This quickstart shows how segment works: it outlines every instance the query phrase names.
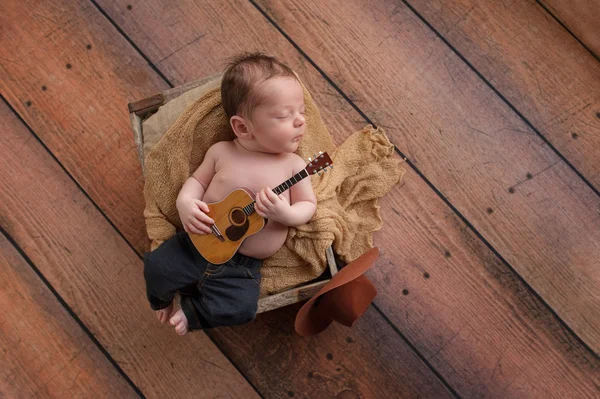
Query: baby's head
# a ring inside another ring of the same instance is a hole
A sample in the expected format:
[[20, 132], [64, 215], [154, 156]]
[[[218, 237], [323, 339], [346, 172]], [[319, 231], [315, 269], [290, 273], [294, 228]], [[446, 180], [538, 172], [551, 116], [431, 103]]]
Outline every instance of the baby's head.
[[288, 67], [275, 58], [259, 53], [238, 55], [231, 61], [224, 74], [221, 85], [222, 104], [240, 144], [250, 150], [272, 153], [294, 152], [298, 147], [301, 138], [305, 131], [305, 109], [303, 89], [295, 73]]

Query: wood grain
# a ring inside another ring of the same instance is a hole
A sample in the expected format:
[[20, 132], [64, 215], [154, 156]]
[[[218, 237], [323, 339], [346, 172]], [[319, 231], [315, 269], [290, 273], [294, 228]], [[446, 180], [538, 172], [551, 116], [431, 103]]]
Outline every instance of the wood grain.
[[[262, 0], [261, 4], [307, 53], [375, 123], [386, 128], [392, 140], [474, 227], [583, 340], [596, 352], [600, 353], [600, 297], [593, 293], [600, 291], [600, 198], [514, 113], [446, 46], [403, 4], [382, 0], [368, 3], [331, 1], [299, 5], [290, 1], [273, 2]], [[361, 28], [357, 31], [353, 21], [361, 14]]]
[[[441, 1], [437, 0], [410, 0], [410, 4], [428, 21], [521, 113], [551, 142], [554, 147], [574, 165], [596, 189], [600, 191], [600, 134], [600, 63], [584, 48], [534, 0], [516, 1], [494, 1], [480, 2], [472, 0]], [[600, 16], [599, 6], [596, 1], [596, 15]], [[596, 30], [600, 22], [595, 19]]]
[[[324, 332], [312, 337], [301, 337], [294, 330], [294, 318], [302, 302], [259, 315], [254, 323], [244, 326], [222, 328], [214, 335], [217, 343], [251, 380], [258, 386], [265, 397], [272, 398], [300, 397], [305, 398], [411, 398], [415, 397], [432, 398], [453, 397], [432, 376], [429, 370], [416, 365], [414, 352], [406, 345], [383, 318], [371, 306], [351, 329], [334, 322]], [[234, 347], [230, 346], [231, 341], [238, 344]]]
[[255, 391], [203, 332], [180, 338], [169, 328], [158, 323], [146, 299], [142, 262], [91, 202], [69, 178], [35, 138], [8, 108], [3, 101], [0, 105], [0, 122], [4, 128], [0, 148], [0, 187], [0, 224], [19, 245], [53, 287], [146, 397], [188, 397], [229, 396], [258, 397]]
[[541, 3], [547, 7], [558, 20], [559, 20], [598, 57], [600, 54], [600, 6], [596, 0], [570, 0], [566, 1], [562, 0], [542, 0]]
[[[414, 173], [409, 171], [406, 186], [397, 189], [381, 201], [385, 228], [376, 235], [376, 244], [388, 253], [370, 273], [380, 291], [376, 301], [389, 317], [460, 395], [508, 397], [523, 396], [533, 392], [539, 396], [558, 397], [572, 394], [593, 395], [597, 381], [598, 362], [553, 316], [464, 224]], [[154, 62], [160, 62], [159, 68], [177, 84], [217, 72], [223, 59], [241, 50], [261, 49], [277, 55], [298, 71], [319, 105], [324, 119], [338, 145], [365, 122], [274, 29], [265, 24], [260, 14], [247, 2], [218, 3], [184, 2], [165, 10], [159, 1], [147, 2], [128, 11], [125, 2], [100, 1], [101, 6]], [[311, 349], [305, 355], [304, 342], [294, 342], [295, 351], [290, 350], [289, 325], [279, 317], [291, 317], [283, 310], [261, 314], [255, 324], [216, 331], [210, 333], [231, 358], [240, 359], [240, 366], [261, 388], [269, 382], [285, 389], [280, 376], [294, 373], [294, 382], [307, 390], [313, 389], [314, 367], [324, 367], [321, 350]], [[267, 337], [246, 341], [260, 322], [270, 325]], [[344, 337], [335, 338], [333, 345], [328, 337], [320, 335], [314, 341], [327, 338], [322, 347], [338, 345]], [[379, 327], [369, 319], [365, 331], [377, 333]], [[313, 17], [305, 28], [319, 20], [313, 10], [303, 10]], [[328, 40], [339, 40], [337, 32], [328, 32]], [[270, 360], [272, 352], [276, 353], [275, 361], [261, 362], [264, 356]], [[350, 77], [341, 77], [338, 83], [357, 78], [358, 74]], [[448, 249], [452, 251], [449, 259], [443, 255]], [[320, 382], [332, 380], [329, 373]], [[193, 40], [200, 31], [206, 36]], [[374, 366], [363, 373], [373, 373]], [[285, 359], [284, 368], [278, 359]], [[422, 277], [425, 271], [431, 278]], [[356, 375], [363, 370], [356, 367]]]
[[134, 390], [124, 379], [69, 314], [7, 239], [0, 233], [0, 303], [3, 309], [0, 319], [0, 351], [4, 360], [0, 369], [0, 397], [8, 398], [25, 397], [84, 397], [93, 391], [96, 398], [133, 398], [138, 396]]
[[168, 85], [149, 67], [147, 63], [98, 11], [91, 2], [82, 0], [51, 2], [29, 0], [4, 2], [0, 16], [0, 91], [23, 118], [37, 133], [69, 172], [110, 218], [119, 221], [119, 230], [138, 251], [143, 252], [147, 244], [143, 214], [143, 182], [127, 108], [127, 103], [167, 89]]

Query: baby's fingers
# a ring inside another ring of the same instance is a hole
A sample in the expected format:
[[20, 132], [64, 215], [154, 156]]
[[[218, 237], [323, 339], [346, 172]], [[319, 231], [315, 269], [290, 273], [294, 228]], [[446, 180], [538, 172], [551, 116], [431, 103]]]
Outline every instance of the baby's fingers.
[[197, 210], [193, 214], [194, 218], [198, 221], [202, 223], [209, 224], [214, 224], [214, 220], [202, 212]]
[[200, 232], [196, 234], [201, 234], [210, 233], [212, 230], [206, 225], [200, 221], [196, 219], [197, 220], [193, 220], [192, 219], [191, 224]]
[[273, 203], [279, 199], [278, 195], [273, 192], [268, 186], [265, 190], [265, 194], [268, 199]]
[[196, 234], [207, 234], [197, 228], [192, 224], [190, 223], [188, 223], [184, 225], [184, 230], [189, 233]]
[[200, 223], [196, 223], [195, 226], [201, 230], [202, 232], [207, 234], [212, 232], [212, 229], [208, 226], [205, 224]]
[[260, 192], [256, 195], [255, 200], [255, 208], [264, 208], [263, 200], [261, 196], [262, 192]]
[[255, 204], [255, 210], [258, 215], [264, 217], [266, 217], [264, 212], [264, 208], [257, 198], [257, 200]]
[[273, 202], [268, 193], [270, 191], [268, 188], [261, 191], [261, 199], [263, 203], [264, 206], [267, 207], [273, 204]]

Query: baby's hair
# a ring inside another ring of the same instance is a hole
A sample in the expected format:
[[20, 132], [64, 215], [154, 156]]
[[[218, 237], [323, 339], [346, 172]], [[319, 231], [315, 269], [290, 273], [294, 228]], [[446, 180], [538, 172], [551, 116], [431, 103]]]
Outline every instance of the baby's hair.
[[268, 56], [260, 52], [243, 53], [234, 57], [229, 61], [222, 79], [221, 88], [222, 103], [228, 119], [235, 115], [240, 115], [244, 117], [251, 117], [253, 109], [261, 102], [260, 93], [252, 89], [259, 83], [275, 77], [285, 77], [298, 79], [294, 72], [286, 65], [281, 62], [273, 56]]

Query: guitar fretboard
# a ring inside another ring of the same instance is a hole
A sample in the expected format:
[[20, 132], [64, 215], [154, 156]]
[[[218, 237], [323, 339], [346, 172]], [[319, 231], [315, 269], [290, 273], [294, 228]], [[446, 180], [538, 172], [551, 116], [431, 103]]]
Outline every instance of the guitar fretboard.
[[[278, 195], [284, 192], [303, 179], [309, 176], [309, 174], [306, 169], [299, 172], [286, 181], [281, 184], [272, 190], [276, 194]], [[243, 208], [244, 213], [248, 216], [255, 212], [255, 201]]]

